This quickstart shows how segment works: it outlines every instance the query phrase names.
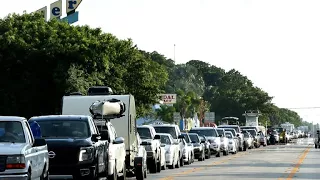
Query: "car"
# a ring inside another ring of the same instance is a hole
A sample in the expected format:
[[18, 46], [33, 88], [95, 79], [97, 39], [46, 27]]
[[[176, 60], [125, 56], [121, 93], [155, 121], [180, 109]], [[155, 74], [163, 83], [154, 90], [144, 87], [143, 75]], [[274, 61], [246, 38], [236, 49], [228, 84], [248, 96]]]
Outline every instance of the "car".
[[158, 133], [155, 135], [159, 135], [160, 137], [161, 146], [165, 148], [166, 154], [166, 162], [167, 166], [171, 169], [178, 168], [180, 167], [180, 159], [179, 154], [180, 150], [179, 143], [175, 142], [171, 135], [172, 134], [164, 133]]
[[233, 136], [233, 135], [230, 131], [226, 131], [225, 133], [227, 138], [228, 138], [229, 142], [228, 144], [229, 148], [228, 147], [230, 153], [236, 154], [237, 152], [238, 147], [237, 149], [236, 139], [237, 141], [238, 139], [238, 138]]
[[192, 142], [194, 149], [194, 154], [196, 159], [198, 159], [198, 161], [204, 161], [205, 159], [205, 145], [202, 143], [201, 142], [199, 135], [195, 133], [189, 133], [189, 136]]

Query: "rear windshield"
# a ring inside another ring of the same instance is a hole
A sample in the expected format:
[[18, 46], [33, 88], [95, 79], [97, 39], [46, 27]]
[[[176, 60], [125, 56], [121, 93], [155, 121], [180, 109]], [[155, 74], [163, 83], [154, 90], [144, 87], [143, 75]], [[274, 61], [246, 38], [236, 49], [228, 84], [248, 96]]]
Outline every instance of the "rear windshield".
[[189, 135], [192, 142], [199, 143], [200, 141], [197, 135]]
[[234, 135], [232, 136], [236, 136], [236, 134], [234, 130], [232, 129], [226, 129], [224, 130], [230, 132]]
[[186, 142], [186, 143], [190, 143], [190, 140], [187, 134], [181, 134], [186, 138], [184, 138]]
[[224, 136], [223, 131], [223, 129], [217, 129], [218, 134]]
[[175, 127], [161, 126], [157, 126], [159, 127], [154, 127], [154, 128], [157, 134], [158, 133], [166, 133], [171, 134], [171, 136], [175, 139], [179, 138], [177, 136]]
[[152, 139], [151, 134], [149, 128], [146, 128], [138, 127], [137, 130], [139, 134], [141, 139]]
[[192, 129], [188, 132], [193, 133], [195, 133], [199, 135], [200, 136], [213, 137], [217, 137], [216, 131], [213, 129], [199, 129], [195, 130]]
[[219, 128], [224, 128], [233, 129], [238, 133], [240, 133], [239, 127], [229, 126], [222, 126], [220, 127], [219, 125]]

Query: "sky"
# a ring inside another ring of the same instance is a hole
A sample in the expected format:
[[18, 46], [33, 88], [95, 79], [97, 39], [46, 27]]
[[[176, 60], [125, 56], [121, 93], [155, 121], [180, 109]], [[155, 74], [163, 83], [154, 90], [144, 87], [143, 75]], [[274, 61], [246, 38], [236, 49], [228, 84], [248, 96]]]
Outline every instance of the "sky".
[[[273, 102], [279, 107], [288, 108], [320, 107], [320, 90], [319, 81], [320, 73], [318, 63], [320, 56], [320, 9], [320, 0], [203, 0], [83, 0], [78, 9], [79, 13], [79, 21], [74, 25], [88, 25], [94, 28], [101, 27], [104, 32], [111, 33], [121, 39], [131, 38], [137, 44], [139, 48], [148, 51], [156, 51], [173, 60], [175, 55], [176, 63], [184, 63], [193, 59], [204, 61], [227, 70], [234, 68], [252, 80], [254, 84], [267, 92], [274, 97]], [[31, 12], [49, 5], [56, 0], [18, 0], [16, 1], [7, 1], [0, 6], [0, 19], [11, 13]], [[304, 120], [320, 123], [320, 109], [294, 109]], [[174, 52], [174, 44], [176, 44], [175, 53]]]

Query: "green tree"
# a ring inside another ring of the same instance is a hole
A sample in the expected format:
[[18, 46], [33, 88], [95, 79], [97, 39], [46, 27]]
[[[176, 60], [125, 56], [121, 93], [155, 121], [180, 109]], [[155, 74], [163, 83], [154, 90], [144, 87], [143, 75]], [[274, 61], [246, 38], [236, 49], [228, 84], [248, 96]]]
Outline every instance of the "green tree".
[[156, 110], [156, 114], [157, 118], [162, 120], [163, 121], [170, 123], [173, 123], [173, 116], [176, 111], [175, 107], [171, 106], [163, 105], [161, 105], [159, 109]]
[[161, 93], [167, 80], [168, 74], [162, 66], [143, 55], [131, 40], [120, 40], [108, 33], [104, 33], [99, 29], [92, 29], [87, 26], [71, 26], [66, 23], [53, 20], [46, 23], [40, 14], [28, 14], [18, 15], [14, 14], [0, 20], [0, 78], [1, 86], [0, 91], [1, 101], [0, 106], [3, 115], [18, 115], [28, 117], [36, 115], [60, 113], [62, 96], [73, 91], [79, 91], [83, 93], [91, 86], [96, 85], [108, 85], [117, 92], [122, 93], [130, 93], [135, 96], [137, 103], [138, 115], [142, 115], [151, 109], [151, 104], [157, 101], [157, 94]]

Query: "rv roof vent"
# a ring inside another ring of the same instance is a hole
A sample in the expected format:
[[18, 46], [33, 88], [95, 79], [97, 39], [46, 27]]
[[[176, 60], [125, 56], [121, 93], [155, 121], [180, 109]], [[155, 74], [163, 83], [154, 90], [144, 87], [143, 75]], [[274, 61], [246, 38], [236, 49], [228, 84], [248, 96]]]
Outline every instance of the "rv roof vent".
[[88, 90], [88, 95], [109, 95], [113, 94], [113, 92], [111, 88], [107, 86], [92, 86], [94, 87], [90, 87]]
[[84, 95], [80, 92], [73, 92], [68, 95], [73, 96], [79, 95], [81, 96]]

